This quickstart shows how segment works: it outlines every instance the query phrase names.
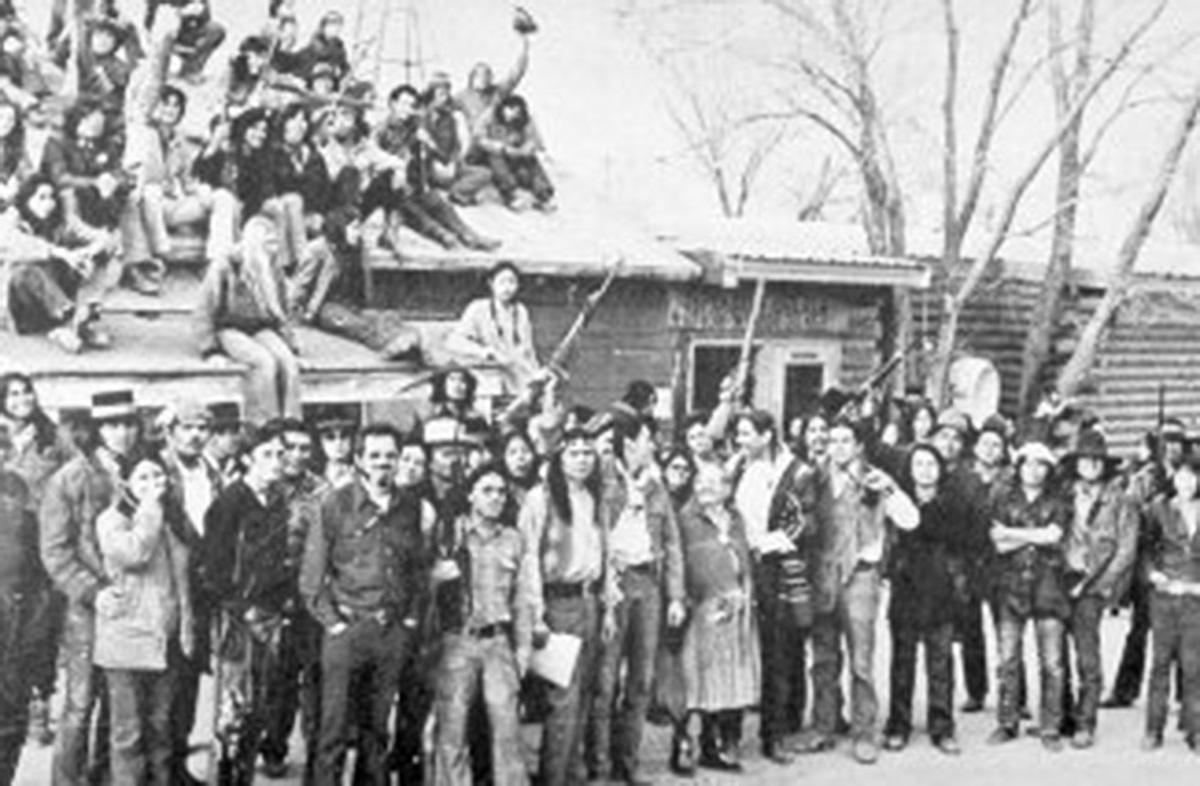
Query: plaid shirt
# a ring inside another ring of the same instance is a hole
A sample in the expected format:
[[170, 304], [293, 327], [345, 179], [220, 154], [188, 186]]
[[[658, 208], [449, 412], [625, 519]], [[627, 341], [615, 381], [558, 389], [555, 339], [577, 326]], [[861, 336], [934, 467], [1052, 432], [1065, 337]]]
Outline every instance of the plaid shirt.
[[527, 645], [531, 641], [533, 608], [539, 587], [537, 581], [538, 562], [536, 554], [519, 530], [465, 516], [456, 521], [456, 541], [459, 545], [460, 563], [465, 562], [465, 573], [469, 578], [469, 590], [464, 593], [466, 628], [473, 630], [500, 623], [512, 623], [517, 646]]

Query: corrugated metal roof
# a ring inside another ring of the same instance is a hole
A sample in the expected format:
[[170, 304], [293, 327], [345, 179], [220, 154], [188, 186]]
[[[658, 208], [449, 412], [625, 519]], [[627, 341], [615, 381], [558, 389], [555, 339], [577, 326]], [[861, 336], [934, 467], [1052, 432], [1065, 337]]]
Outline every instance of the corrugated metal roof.
[[[903, 268], [918, 264], [917, 260], [936, 260], [942, 256], [942, 235], [935, 231], [910, 230], [907, 239], [908, 258], [902, 259], [878, 256], [871, 253], [861, 226], [854, 224], [823, 222], [768, 222], [756, 219], [722, 219], [668, 229], [659, 236], [684, 251], [699, 250], [753, 259], [815, 261], [867, 268]], [[1200, 245], [1150, 239], [1140, 255], [1135, 270], [1141, 280], [1200, 281]], [[1002, 247], [1000, 255], [1006, 275], [1029, 280], [1041, 280], [1049, 249], [1045, 236], [1019, 236], [1009, 238]], [[1104, 285], [1116, 260], [1120, 242], [1094, 237], [1081, 237], [1076, 239], [1073, 267], [1082, 284]], [[968, 259], [985, 252], [986, 234], [977, 232], [969, 236], [964, 249], [964, 257]]]
[[854, 225], [816, 222], [774, 222], [742, 218], [723, 219], [660, 233], [660, 239], [686, 253], [711, 255], [727, 263], [725, 273], [742, 279], [762, 277], [771, 279], [864, 285], [926, 287], [930, 281], [928, 267], [917, 259], [883, 256], [871, 253], [861, 228]]
[[706, 251], [731, 257], [781, 261], [814, 261], [858, 266], [909, 269], [920, 269], [923, 265], [912, 259], [874, 255], [870, 252], [864, 232], [858, 225], [821, 222], [775, 222], [742, 218], [738, 219], [720, 219], [661, 232], [659, 238], [685, 251]]

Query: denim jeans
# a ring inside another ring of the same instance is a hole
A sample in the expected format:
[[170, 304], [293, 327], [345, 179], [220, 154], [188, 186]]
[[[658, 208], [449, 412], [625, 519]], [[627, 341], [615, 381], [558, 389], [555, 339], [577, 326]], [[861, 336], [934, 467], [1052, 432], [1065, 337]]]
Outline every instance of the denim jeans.
[[960, 644], [960, 653], [964, 683], [968, 697], [983, 703], [988, 691], [987, 657], [983, 618], [983, 600], [971, 595], [959, 610], [955, 624], [955, 634]]
[[807, 702], [806, 645], [809, 628], [801, 628], [791, 605], [779, 598], [778, 579], [763, 569], [756, 573], [755, 593], [757, 602], [757, 615], [760, 640], [762, 689], [760, 702], [761, 720], [759, 732], [762, 743], [768, 745], [778, 742], [787, 735], [799, 731], [802, 724]]
[[1105, 606], [1103, 599], [1091, 595], [1076, 600], [1073, 605], [1071, 618], [1068, 623], [1068, 632], [1074, 644], [1079, 687], [1078, 700], [1072, 706], [1076, 731], [1095, 731], [1103, 681], [1101, 654], [1100, 626]]
[[246, 364], [249, 368], [244, 372], [243, 386], [246, 408], [247, 421], [260, 422], [276, 417], [300, 417], [300, 368], [296, 356], [279, 332], [273, 329], [262, 329], [252, 335], [233, 328], [221, 328], [217, 333], [221, 349], [233, 360]]
[[12, 783], [26, 738], [30, 694], [38, 677], [33, 663], [42, 653], [28, 645], [35, 622], [32, 609], [33, 603], [29, 597], [16, 592], [0, 591], [0, 786], [7, 786]]
[[150, 786], [171, 786], [175, 781], [172, 765], [171, 719], [178, 665], [172, 662], [167, 669], [160, 671], [116, 669], [105, 669], [111, 705], [111, 736], [112, 780], [114, 784], [146, 784]]
[[436, 679], [436, 737], [434, 759], [434, 783], [440, 786], [469, 786], [472, 782], [472, 768], [468, 730], [471, 711], [481, 689], [491, 733], [490, 746], [492, 767], [491, 782], [497, 786], [524, 786], [528, 779], [523, 759], [518, 712], [519, 681], [514, 653], [508, 637], [503, 635], [480, 639], [465, 635], [452, 634], [445, 637]]
[[266, 725], [260, 749], [264, 760], [282, 762], [287, 759], [289, 739], [298, 713], [301, 720], [302, 737], [305, 741], [309, 759], [305, 770], [310, 771], [315, 752], [319, 722], [319, 668], [321, 627], [305, 611], [293, 615], [281, 638], [279, 657], [268, 679]]
[[[637, 773], [640, 745], [653, 687], [654, 669], [661, 624], [662, 593], [655, 571], [627, 570], [620, 577], [622, 600], [616, 608], [616, 634], [601, 646], [599, 678], [589, 723], [588, 746], [588, 769], [598, 775], [630, 776]], [[624, 676], [620, 702], [618, 696], [622, 672]]]
[[1062, 724], [1064, 684], [1064, 661], [1062, 652], [1065, 628], [1064, 621], [1050, 617], [1030, 619], [1001, 606], [998, 627], [999, 673], [1000, 693], [998, 720], [1000, 727], [1013, 730], [1018, 729], [1020, 716], [1019, 697], [1019, 681], [1023, 666], [1023, 637], [1027, 621], [1033, 621], [1037, 641], [1041, 682], [1041, 703], [1039, 724], [1044, 733], [1057, 734]]
[[[73, 600], [68, 604], [60, 645], [60, 653], [65, 664], [64, 678], [60, 685], [64, 697], [54, 755], [52, 782], [53, 786], [75, 786], [106, 780], [109, 770], [109, 704], [102, 671], [92, 664], [94, 639], [94, 610]], [[96, 726], [94, 748], [89, 752], [93, 722]]]
[[841, 638], [846, 638], [852, 679], [851, 684], [852, 731], [857, 738], [874, 736], [877, 723], [878, 705], [873, 672], [875, 628], [880, 598], [880, 578], [878, 569], [872, 566], [860, 566], [841, 588], [833, 612], [818, 614], [814, 621], [812, 674], [814, 701], [814, 728], [823, 735], [834, 735], [839, 715], [840, 695], [839, 674], [840, 668], [839, 647]]
[[544, 786], [572, 786], [588, 781], [583, 756], [584, 733], [598, 671], [599, 617], [599, 604], [595, 597], [586, 594], [578, 597], [546, 598], [545, 621], [552, 632], [571, 634], [580, 637], [582, 643], [570, 684], [565, 689], [551, 684], [548, 693], [549, 712], [544, 725], [540, 759], [540, 783]]
[[890, 627], [892, 640], [892, 656], [890, 674], [890, 708], [885, 730], [887, 734], [908, 737], [912, 730], [912, 705], [918, 644], [924, 644], [927, 691], [928, 733], [935, 742], [955, 735], [953, 712], [954, 677], [953, 660], [953, 623], [949, 622], [923, 630], [903, 623], [892, 622]]
[[1162, 735], [1168, 712], [1172, 664], [1178, 663], [1181, 671], [1182, 725], [1189, 736], [1200, 731], [1200, 656], [1200, 598], [1172, 596], [1155, 591], [1150, 600], [1150, 615], [1152, 635], [1152, 658], [1149, 682], [1146, 727], [1147, 734]]
[[1130, 608], [1130, 623], [1126, 636], [1121, 658], [1111, 692], [1112, 697], [1119, 702], [1132, 703], [1140, 694], [1142, 681], [1145, 670], [1146, 650], [1151, 626], [1150, 611], [1152, 589], [1143, 579], [1135, 577], [1129, 592]]
[[312, 783], [321, 786], [341, 783], [345, 755], [351, 741], [350, 734], [354, 709], [362, 720], [358, 726], [358, 763], [356, 778], [371, 786], [385, 786], [389, 779], [386, 758], [388, 743], [388, 724], [401, 673], [409, 657], [413, 640], [412, 631], [400, 624], [384, 625], [369, 616], [353, 623], [338, 636], [324, 636], [321, 659], [321, 717], [318, 748]]

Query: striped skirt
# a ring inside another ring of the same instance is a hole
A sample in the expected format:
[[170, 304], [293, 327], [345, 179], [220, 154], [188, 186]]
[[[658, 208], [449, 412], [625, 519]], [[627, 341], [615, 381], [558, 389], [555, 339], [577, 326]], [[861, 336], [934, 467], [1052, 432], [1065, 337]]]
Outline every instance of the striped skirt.
[[749, 707], [758, 704], [761, 684], [759, 643], [756, 621], [752, 607], [742, 598], [717, 597], [706, 600], [693, 609], [685, 634], [681, 657], [686, 688], [688, 709], [708, 712]]

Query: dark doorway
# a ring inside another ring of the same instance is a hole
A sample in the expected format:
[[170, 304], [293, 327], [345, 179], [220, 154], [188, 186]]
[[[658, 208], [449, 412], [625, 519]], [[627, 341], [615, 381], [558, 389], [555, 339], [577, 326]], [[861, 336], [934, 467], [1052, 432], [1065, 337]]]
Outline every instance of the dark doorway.
[[817, 410], [821, 393], [824, 385], [824, 366], [814, 363], [788, 364], [785, 369], [784, 410], [783, 428], [787, 429], [793, 418], [808, 415]]

